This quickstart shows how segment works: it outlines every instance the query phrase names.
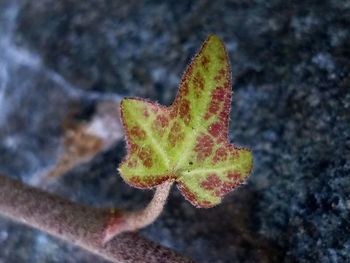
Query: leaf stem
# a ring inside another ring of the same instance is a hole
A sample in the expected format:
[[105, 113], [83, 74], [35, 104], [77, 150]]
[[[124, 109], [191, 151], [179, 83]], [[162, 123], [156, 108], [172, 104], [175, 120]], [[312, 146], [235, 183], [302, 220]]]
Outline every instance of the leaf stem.
[[172, 184], [173, 183], [167, 181], [157, 187], [154, 195], [147, 207], [141, 210], [137, 211], [129, 212], [125, 212], [121, 215], [117, 212], [112, 211], [112, 215], [108, 224], [105, 231], [105, 235], [103, 241], [105, 243], [111, 240], [115, 236], [122, 232], [138, 230], [151, 224], [158, 218], [161, 213], [163, 209], [169, 194]]

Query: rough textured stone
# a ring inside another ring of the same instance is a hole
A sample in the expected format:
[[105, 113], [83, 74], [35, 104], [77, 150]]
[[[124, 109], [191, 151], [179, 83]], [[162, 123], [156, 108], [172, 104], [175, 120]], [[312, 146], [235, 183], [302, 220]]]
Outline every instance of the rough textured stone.
[[[164, 213], [154, 225], [142, 230], [142, 234], [203, 262], [350, 262], [350, 256], [350, 69], [350, 5], [348, 1], [337, 0], [321, 1], [244, 0], [224, 1], [101, 1], [94, 0], [82, 1], [18, 1], [2, 0], [0, 4], [0, 47], [5, 51], [0, 56], [0, 169], [30, 182], [38, 182], [37, 171], [50, 165], [59, 153], [62, 120], [69, 110], [71, 102], [83, 108], [76, 100], [82, 101], [127, 95], [151, 98], [166, 104], [174, 97], [180, 77], [189, 59], [209, 33], [214, 33], [222, 37], [228, 47], [234, 74], [234, 98], [231, 117], [231, 135], [234, 141], [253, 148], [255, 161], [253, 174], [248, 183], [227, 197], [222, 205], [208, 210], [196, 209], [190, 205], [174, 190]], [[116, 167], [123, 154], [123, 144], [119, 143], [113, 148], [95, 158], [91, 163], [78, 167], [61, 178], [43, 186], [75, 200], [100, 206], [115, 205], [130, 209], [142, 207], [151, 194], [125, 185], [116, 173]], [[0, 262], [102, 262], [81, 250], [37, 232], [1, 219], [0, 228]]]

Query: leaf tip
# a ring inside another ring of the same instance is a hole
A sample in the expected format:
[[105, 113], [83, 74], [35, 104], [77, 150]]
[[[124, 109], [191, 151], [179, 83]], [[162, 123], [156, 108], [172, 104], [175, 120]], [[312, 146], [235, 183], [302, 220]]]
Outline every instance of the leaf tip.
[[212, 47], [218, 50], [225, 50], [225, 46], [224, 43], [221, 38], [216, 35], [212, 34], [211, 36], [210, 34], [204, 43], [204, 45], [206, 45]]

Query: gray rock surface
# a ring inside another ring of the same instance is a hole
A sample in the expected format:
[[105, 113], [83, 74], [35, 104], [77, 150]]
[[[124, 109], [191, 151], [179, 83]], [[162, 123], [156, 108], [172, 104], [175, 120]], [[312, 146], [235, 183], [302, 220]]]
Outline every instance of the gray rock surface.
[[[19, 1], [1, 0], [0, 5], [0, 93], [0, 170], [33, 184], [40, 182], [40, 171], [55, 161], [61, 150], [62, 122], [74, 106], [87, 119], [95, 102], [106, 98], [117, 99], [123, 96], [139, 96], [154, 99], [168, 105], [175, 96], [178, 83], [187, 63], [209, 33], [215, 33], [223, 39], [228, 49], [233, 68], [234, 86], [230, 135], [233, 142], [252, 148], [254, 153], [254, 171], [247, 184], [227, 196], [222, 205], [209, 210], [195, 209], [174, 189], [164, 214], [155, 224], [141, 231], [144, 236], [170, 247], [201, 262], [310, 262], [341, 263], [350, 261], [350, 2], [339, 0], [320, 1], [246, 0], [224, 1], [108, 1], [88, 0], [84, 1], [62, 0]], [[145, 206], [152, 193], [128, 187], [116, 173], [116, 168], [124, 153], [124, 145], [121, 141], [111, 149], [43, 187], [84, 203], [105, 206], [113, 205], [133, 209]], [[0, 262], [105, 262], [81, 250], [39, 232], [0, 218]]]

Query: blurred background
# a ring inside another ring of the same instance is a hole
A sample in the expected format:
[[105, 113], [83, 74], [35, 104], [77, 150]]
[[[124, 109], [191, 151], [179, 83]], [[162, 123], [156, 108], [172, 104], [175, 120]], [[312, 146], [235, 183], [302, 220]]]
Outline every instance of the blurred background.
[[[118, 102], [124, 96], [137, 96], [154, 100], [169, 106], [175, 95], [182, 73], [196, 51], [209, 34], [215, 33], [224, 40], [231, 60], [234, 80], [230, 132], [230, 140], [239, 145], [250, 147], [254, 154], [254, 170], [247, 184], [227, 196], [222, 205], [208, 210], [193, 208], [174, 188], [165, 211], [156, 223], [140, 232], [141, 234], [200, 262], [318, 262], [333, 263], [350, 262], [350, 0], [315, 1], [253, 0], [152, 1], [62, 0], [0, 0], [0, 171], [12, 177], [83, 203], [99, 206], [114, 206], [130, 209], [142, 208], [153, 193], [131, 188], [122, 181], [116, 170], [125, 150], [118, 114]], [[43, 262], [107, 262], [80, 249], [25, 226], [0, 218], [0, 263]]]

